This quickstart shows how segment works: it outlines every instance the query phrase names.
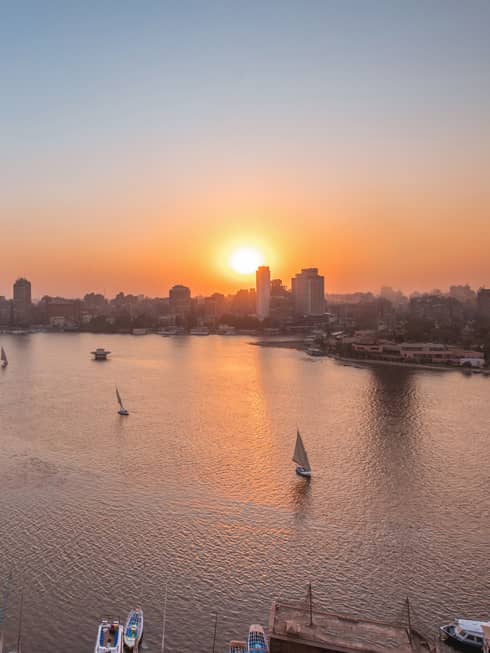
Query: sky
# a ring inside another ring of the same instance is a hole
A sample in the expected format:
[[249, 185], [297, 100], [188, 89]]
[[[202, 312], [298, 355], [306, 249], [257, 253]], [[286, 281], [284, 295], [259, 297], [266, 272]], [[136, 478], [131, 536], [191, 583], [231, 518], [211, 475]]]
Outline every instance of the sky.
[[172, 284], [185, 283], [195, 295], [254, 286], [254, 275], [238, 275], [228, 262], [236, 247], [257, 247], [274, 277], [289, 281], [302, 267], [317, 266], [325, 277], [326, 292], [374, 291], [387, 284], [405, 291], [444, 288], [453, 283], [490, 284], [490, 1], [441, 0], [408, 2], [400, 0], [209, 0], [21, 1], [0, 3], [0, 294], [11, 296], [14, 278], [25, 275], [32, 281], [34, 298], [45, 294], [79, 296], [91, 290], [112, 294], [121, 291], [166, 297]]

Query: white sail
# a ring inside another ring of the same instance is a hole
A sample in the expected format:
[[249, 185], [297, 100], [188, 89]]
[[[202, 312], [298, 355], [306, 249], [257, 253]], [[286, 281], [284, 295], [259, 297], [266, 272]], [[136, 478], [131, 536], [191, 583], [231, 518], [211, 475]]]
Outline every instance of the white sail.
[[121, 397], [119, 393], [117, 386], [116, 389], [116, 395], [118, 403], [121, 409], [125, 409], [124, 408]]
[[9, 363], [8, 362], [5, 350], [4, 349], [2, 345], [1, 349], [0, 358], [1, 362], [2, 360], [3, 366], [5, 366]]
[[293, 461], [302, 467], [307, 471], [311, 471], [310, 465], [306, 451], [303, 444], [301, 436], [298, 429], [296, 443], [293, 456]]

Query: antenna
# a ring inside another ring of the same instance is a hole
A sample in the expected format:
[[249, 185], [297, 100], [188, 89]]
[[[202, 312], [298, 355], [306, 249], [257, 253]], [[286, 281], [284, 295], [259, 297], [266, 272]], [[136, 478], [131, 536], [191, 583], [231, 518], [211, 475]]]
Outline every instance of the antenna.
[[410, 602], [408, 597], [406, 597], [407, 616], [408, 624], [408, 632], [410, 644], [413, 649], [413, 641], [412, 632], [411, 617]]
[[310, 618], [309, 625], [313, 627], [313, 620], [312, 601], [312, 585], [310, 580], [308, 587], [309, 603], [309, 614]]
[[161, 649], [161, 653], [164, 653], [165, 647], [165, 638], [166, 620], [167, 602], [168, 580], [165, 586], [164, 608], [163, 606], [163, 619], [162, 636]]

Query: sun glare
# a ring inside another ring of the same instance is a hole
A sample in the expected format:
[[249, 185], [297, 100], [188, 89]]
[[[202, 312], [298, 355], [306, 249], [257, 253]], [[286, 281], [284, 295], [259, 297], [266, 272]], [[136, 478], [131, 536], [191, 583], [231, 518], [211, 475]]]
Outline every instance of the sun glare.
[[256, 270], [263, 262], [263, 258], [259, 251], [253, 248], [240, 248], [233, 253], [230, 260], [230, 264], [234, 271], [240, 274], [250, 274], [256, 271]]

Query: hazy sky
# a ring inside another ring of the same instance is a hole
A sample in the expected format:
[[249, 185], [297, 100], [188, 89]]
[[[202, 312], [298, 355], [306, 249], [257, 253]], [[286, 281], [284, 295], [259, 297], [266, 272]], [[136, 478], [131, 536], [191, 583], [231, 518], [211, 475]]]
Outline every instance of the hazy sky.
[[490, 285], [490, 3], [486, 0], [402, 0], [194, 1], [1, 2], [0, 6], [0, 294], [11, 295], [11, 284], [19, 274], [32, 279], [34, 297], [49, 294], [79, 295], [89, 290], [140, 292], [163, 296], [176, 281], [190, 285], [194, 293], [251, 286], [254, 279], [230, 272], [227, 259], [235, 246], [259, 246], [276, 277], [288, 280], [301, 267], [317, 265], [325, 275], [328, 292], [377, 289], [383, 282], [406, 290], [445, 287], [454, 282]]

